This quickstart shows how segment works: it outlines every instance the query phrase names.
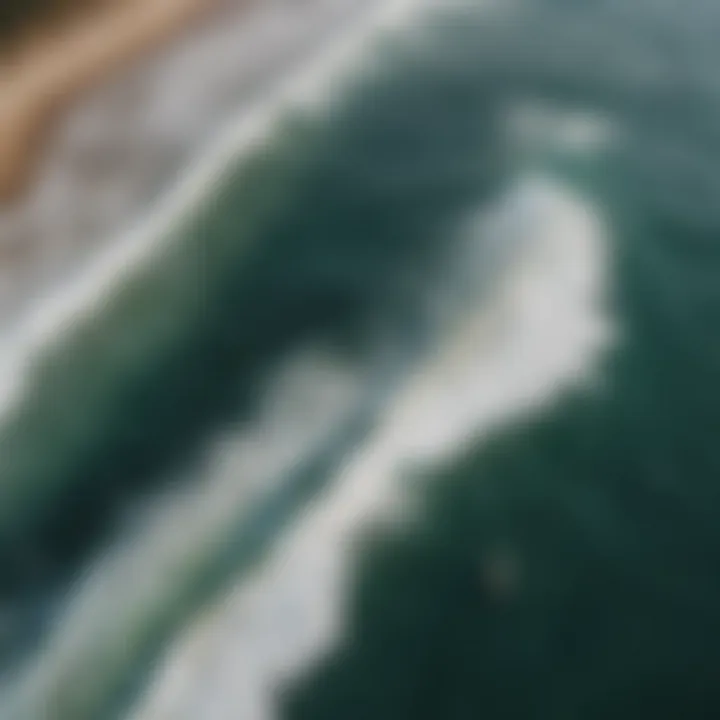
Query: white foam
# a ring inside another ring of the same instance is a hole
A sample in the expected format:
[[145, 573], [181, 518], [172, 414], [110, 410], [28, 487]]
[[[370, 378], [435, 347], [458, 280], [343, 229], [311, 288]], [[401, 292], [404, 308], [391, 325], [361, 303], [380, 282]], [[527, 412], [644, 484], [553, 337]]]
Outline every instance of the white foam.
[[53, 619], [52, 629], [36, 659], [2, 693], [12, 707], [0, 709], [2, 717], [54, 720], [90, 720], [102, 712], [108, 696], [131, 675], [143, 656], [145, 640], [152, 636], [167, 614], [187, 606], [206, 573], [225, 558], [237, 531], [268, 498], [276, 497], [293, 480], [298, 464], [308, 459], [341, 428], [349, 422], [362, 401], [363, 373], [357, 368], [339, 363], [325, 352], [314, 350], [296, 355], [281, 369], [267, 390], [259, 416], [245, 427], [230, 428], [206, 451], [206, 459], [191, 471], [180, 487], [130, 510], [120, 539], [98, 557], [73, 589], [67, 607]]
[[609, 116], [594, 109], [577, 109], [570, 111], [565, 107], [555, 105], [551, 103], [536, 100], [515, 103], [509, 108], [506, 125], [512, 144], [521, 146], [525, 151], [539, 147], [544, 149], [553, 148], [578, 155], [595, 155], [605, 150], [615, 142], [620, 131], [619, 127]]
[[191, 627], [169, 652], [152, 688], [131, 715], [131, 720], [236, 720], [275, 720], [278, 686], [304, 669], [342, 637], [345, 603], [358, 533], [380, 519], [395, 520], [412, 508], [412, 496], [402, 478], [406, 468], [433, 464], [453, 456], [469, 443], [477, 443], [490, 428], [545, 410], [571, 386], [591, 380], [595, 364], [614, 338], [604, 304], [608, 293], [606, 245], [599, 216], [584, 201], [544, 178], [525, 178], [505, 205], [510, 225], [519, 225], [529, 240], [520, 260], [490, 303], [468, 311], [461, 323], [454, 325], [434, 356], [420, 368], [401, 394], [394, 399], [372, 439], [348, 460], [331, 492], [285, 536], [262, 570], [222, 599]]

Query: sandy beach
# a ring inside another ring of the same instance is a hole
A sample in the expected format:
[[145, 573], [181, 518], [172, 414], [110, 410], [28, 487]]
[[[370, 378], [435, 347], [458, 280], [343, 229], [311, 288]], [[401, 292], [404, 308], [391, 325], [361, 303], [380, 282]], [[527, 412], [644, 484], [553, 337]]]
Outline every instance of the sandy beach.
[[18, 55], [0, 71], [0, 182], [6, 202], [0, 204], [0, 333], [17, 322], [44, 297], [70, 281], [101, 249], [119, 244], [121, 236], [136, 227], [224, 127], [237, 120], [275, 86], [377, 4], [351, 0], [311, 0], [301, 3], [278, 0], [220, 0], [210, 3], [193, 0], [160, 0], [149, 2], [132, 1], [84, 19], [50, 41]]
[[192, 21], [212, 10], [217, 4], [199, 0], [131, 0], [123, 3], [92, 8], [55, 32], [46, 30], [42, 36], [21, 46], [4, 61], [0, 74], [0, 202], [10, 200], [26, 189], [31, 179], [48, 130], [58, 115], [79, 96], [152, 48], [169, 39]]

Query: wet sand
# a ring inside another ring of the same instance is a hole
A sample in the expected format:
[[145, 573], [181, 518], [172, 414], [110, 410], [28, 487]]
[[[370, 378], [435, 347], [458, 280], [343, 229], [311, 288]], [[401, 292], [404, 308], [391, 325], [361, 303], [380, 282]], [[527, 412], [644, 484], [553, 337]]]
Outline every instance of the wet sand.
[[[145, 11], [146, 24], [141, 34], [105, 27], [105, 33], [125, 41], [109, 50], [100, 48], [85, 34], [84, 58], [102, 59], [104, 73], [83, 65], [83, 82], [73, 77], [74, 100], [69, 102], [67, 93], [60, 94], [63, 112], [52, 111], [52, 127], [46, 128], [44, 145], [35, 158], [34, 179], [25, 193], [0, 208], [0, 339], [29, 315], [37, 314], [63, 288], [75, 283], [99, 254], [121, 245], [126, 235], [144, 224], [157, 205], [192, 168], [229, 124], [240, 122], [269, 93], [292, 75], [381, 0], [216, 0], [207, 18], [199, 17], [209, 6], [198, 7], [197, 0], [182, 0], [184, 12], [176, 15], [180, 4], [166, 0]], [[5, 126], [17, 128], [14, 141], [5, 146], [8, 156], [23, 155], [21, 139], [44, 134], [25, 119], [50, 117], [49, 111], [20, 111], [24, 104], [16, 102], [8, 113]], [[26, 74], [25, 87], [48, 82], [48, 77], [68, 77], [70, 62], [61, 68]], [[26, 91], [25, 96], [52, 108], [43, 93]], [[139, 62], [126, 62], [141, 51], [145, 54]], [[174, 35], [172, 42], [159, 42]]]

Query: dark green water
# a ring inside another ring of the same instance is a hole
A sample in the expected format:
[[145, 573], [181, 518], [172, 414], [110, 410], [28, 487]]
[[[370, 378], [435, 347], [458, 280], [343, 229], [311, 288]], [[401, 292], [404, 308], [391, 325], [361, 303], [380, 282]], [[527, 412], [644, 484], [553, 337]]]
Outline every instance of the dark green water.
[[[2, 600], [43, 639], [34, 608], [52, 625], [54, 606], [43, 603], [67, 589], [93, 556], [123, 530], [122, 514], [182, 475], [220, 428], [251, 425], [264, 382], [282, 358], [307, 341], [322, 338], [341, 354], [371, 365], [391, 344], [412, 356], [433, 338], [424, 302], [450, 254], [457, 225], [535, 163], [590, 197], [609, 222], [613, 314], [621, 341], [604, 363], [600, 388], [568, 395], [542, 416], [496, 431], [487, 442], [422, 479], [426, 506], [417, 525], [377, 539], [365, 549], [350, 602], [351, 630], [334, 651], [288, 687], [281, 716], [305, 720], [391, 718], [702, 718], [719, 716], [720, 550], [717, 431], [720, 427], [716, 385], [720, 371], [720, 250], [717, 245], [720, 194], [720, 91], [713, 28], [720, 30], [720, 11], [698, 0], [681, 9], [668, 3], [537, 2], [487, 16], [473, 5], [437, 16], [424, 39], [390, 40], [378, 48], [380, 69], [352, 87], [323, 117], [290, 116], [273, 141], [234, 171], [186, 224], [168, 253], [38, 363], [33, 391], [0, 441]], [[543, 153], [530, 157], [502, 130], [506, 110], [527, 99], [605, 113], [621, 132], [609, 151], [585, 160]], [[512, 583], [501, 593], [488, 577], [488, 567], [503, 560], [512, 566]], [[186, 606], [159, 634], [162, 642], [185, 622]], [[87, 720], [68, 701], [56, 717]], [[6, 643], [8, 659], [19, 644], [14, 636]]]

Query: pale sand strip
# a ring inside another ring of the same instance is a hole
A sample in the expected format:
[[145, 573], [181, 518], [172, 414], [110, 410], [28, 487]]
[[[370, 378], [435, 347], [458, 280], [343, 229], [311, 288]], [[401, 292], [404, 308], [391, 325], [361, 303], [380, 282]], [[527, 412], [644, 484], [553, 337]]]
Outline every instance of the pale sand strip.
[[51, 123], [64, 108], [83, 91], [95, 85], [133, 59], [170, 38], [217, 4], [214, 0], [129, 0], [86, 15], [55, 36], [33, 46], [0, 68], [0, 202], [8, 201], [27, 188], [42, 145], [42, 140]]

